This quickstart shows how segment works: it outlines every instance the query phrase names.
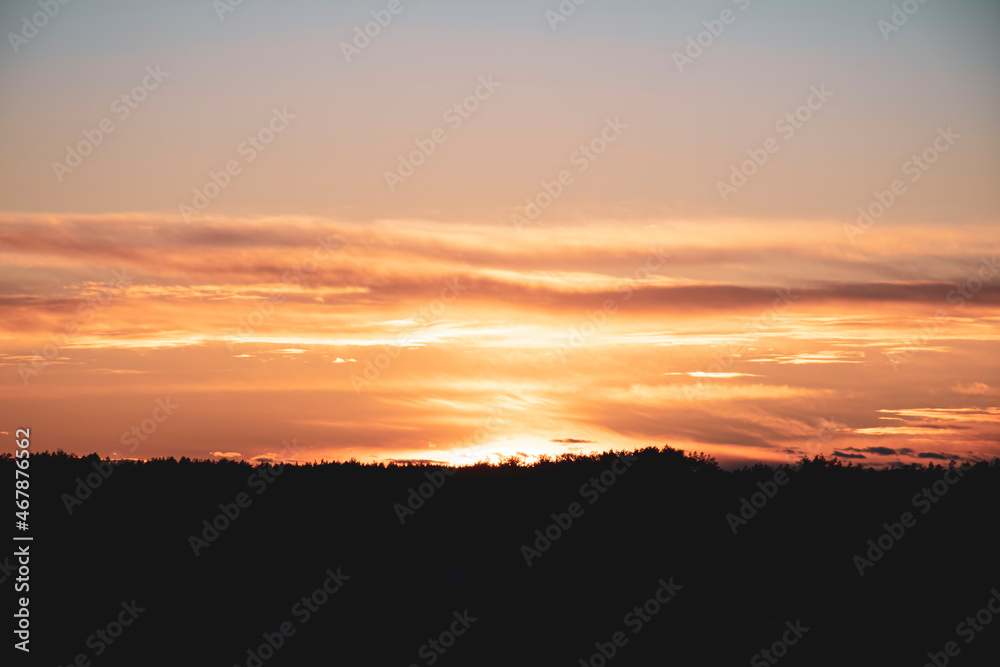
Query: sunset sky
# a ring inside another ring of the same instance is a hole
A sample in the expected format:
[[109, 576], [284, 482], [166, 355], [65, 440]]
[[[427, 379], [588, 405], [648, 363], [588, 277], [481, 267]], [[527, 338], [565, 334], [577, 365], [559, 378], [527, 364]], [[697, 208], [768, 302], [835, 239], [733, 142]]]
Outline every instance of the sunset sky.
[[1000, 215], [1000, 4], [990, 0], [906, 2], [855, 0], [824, 4], [774, 0], [688, 2], [371, 0], [338, 2], [193, 0], [129, 4], [98, 0], [60, 5], [16, 0], [0, 5], [5, 44], [0, 49], [0, 367], [0, 431], [31, 427], [34, 448], [124, 458], [178, 457], [298, 460], [418, 460], [463, 464], [515, 454], [525, 457], [665, 445], [712, 454], [727, 466], [821, 453], [868, 465], [979, 460], [1000, 455]]

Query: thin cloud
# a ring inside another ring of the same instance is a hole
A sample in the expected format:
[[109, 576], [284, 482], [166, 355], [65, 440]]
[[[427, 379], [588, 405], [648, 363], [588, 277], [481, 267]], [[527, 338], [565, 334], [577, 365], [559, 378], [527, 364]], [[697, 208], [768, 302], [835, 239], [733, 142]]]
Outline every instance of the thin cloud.
[[951, 390], [956, 393], [968, 395], [987, 395], [995, 392], [995, 389], [989, 385], [981, 382], [973, 382], [975, 383], [963, 384], [959, 383], [951, 387]]

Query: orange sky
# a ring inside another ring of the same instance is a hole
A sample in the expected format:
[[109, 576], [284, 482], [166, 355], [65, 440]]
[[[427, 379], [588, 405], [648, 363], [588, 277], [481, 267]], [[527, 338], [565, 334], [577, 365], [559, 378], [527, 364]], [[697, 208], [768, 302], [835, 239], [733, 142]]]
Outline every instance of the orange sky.
[[[998, 217], [1000, 158], [1000, 5], [992, 0], [925, 4], [898, 31], [884, 29], [891, 2], [704, 1], [583, 3], [564, 21], [551, 21], [558, 2], [410, 1], [362, 47], [344, 48], [372, 18], [369, 1], [246, 3], [220, 15], [207, 0], [143, 3], [125, 10], [110, 0], [67, 5], [28, 37], [9, 38], [0, 53], [0, 180], [0, 430], [31, 427], [36, 448], [134, 458], [164, 456], [472, 462], [488, 458], [669, 445], [711, 453], [728, 465], [824, 452], [867, 464], [974, 460], [1000, 454]], [[0, 5], [0, 25], [20, 36], [38, 4], [18, 1]], [[715, 34], [704, 32], [725, 8], [735, 18]]]
[[[297, 442], [299, 460], [408, 458], [467, 463], [491, 456], [663, 445], [708, 451], [724, 461], [783, 460], [802, 452], [841, 452], [871, 463], [918, 460], [919, 454], [971, 458], [1000, 454], [996, 340], [1000, 301], [1000, 270], [991, 268], [997, 243], [987, 227], [960, 231], [918, 227], [882, 234], [876, 227], [852, 245], [837, 221], [809, 223], [741, 220], [653, 221], [627, 227], [610, 222], [522, 229], [397, 220], [355, 224], [308, 218], [214, 219], [192, 226], [170, 217], [138, 215], [6, 215], [1, 219], [7, 290], [0, 347], [4, 411], [65, 450], [130, 457], [282, 454], [283, 442]], [[177, 407], [166, 416], [155, 401], [167, 399]]]

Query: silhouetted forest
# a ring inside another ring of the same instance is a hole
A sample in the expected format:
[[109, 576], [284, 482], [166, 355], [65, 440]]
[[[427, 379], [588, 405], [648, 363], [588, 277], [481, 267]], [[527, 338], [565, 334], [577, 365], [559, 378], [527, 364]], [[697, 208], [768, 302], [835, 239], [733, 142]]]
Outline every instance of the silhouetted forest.
[[[158, 460], [120, 463], [57, 452], [31, 456], [31, 576], [32, 664], [92, 665], [463, 665], [926, 665], [995, 665], [1000, 649], [1000, 614], [982, 609], [1000, 611], [997, 509], [1000, 505], [1000, 462], [873, 470], [818, 457], [792, 465], [723, 471], [712, 457], [665, 448], [585, 456], [569, 455], [527, 466], [515, 460], [456, 469], [422, 465], [338, 463], [275, 466], [229, 461]], [[0, 556], [0, 579], [10, 588], [18, 567], [10, 546]], [[14, 460], [0, 456], [4, 476], [13, 479]]]

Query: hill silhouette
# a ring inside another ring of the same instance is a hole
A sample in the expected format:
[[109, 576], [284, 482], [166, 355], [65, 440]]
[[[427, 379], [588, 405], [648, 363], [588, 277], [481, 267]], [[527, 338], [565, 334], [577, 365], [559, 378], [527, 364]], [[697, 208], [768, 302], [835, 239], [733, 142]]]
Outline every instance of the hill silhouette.
[[[709, 456], [664, 447], [544, 460], [528, 467], [515, 459], [463, 468], [348, 462], [278, 466], [243, 462], [160, 459], [143, 462], [117, 462], [57, 453], [32, 454], [31, 649], [36, 664], [71, 665], [81, 655], [93, 665], [616, 665], [855, 665], [994, 664], [1000, 645], [1000, 618], [982, 623], [1000, 583], [997, 535], [1000, 462], [874, 470], [819, 456], [781, 467], [759, 465], [726, 472]], [[11, 587], [18, 565], [10, 553], [0, 553], [0, 578]], [[0, 469], [12, 480], [14, 461], [5, 454]]]

